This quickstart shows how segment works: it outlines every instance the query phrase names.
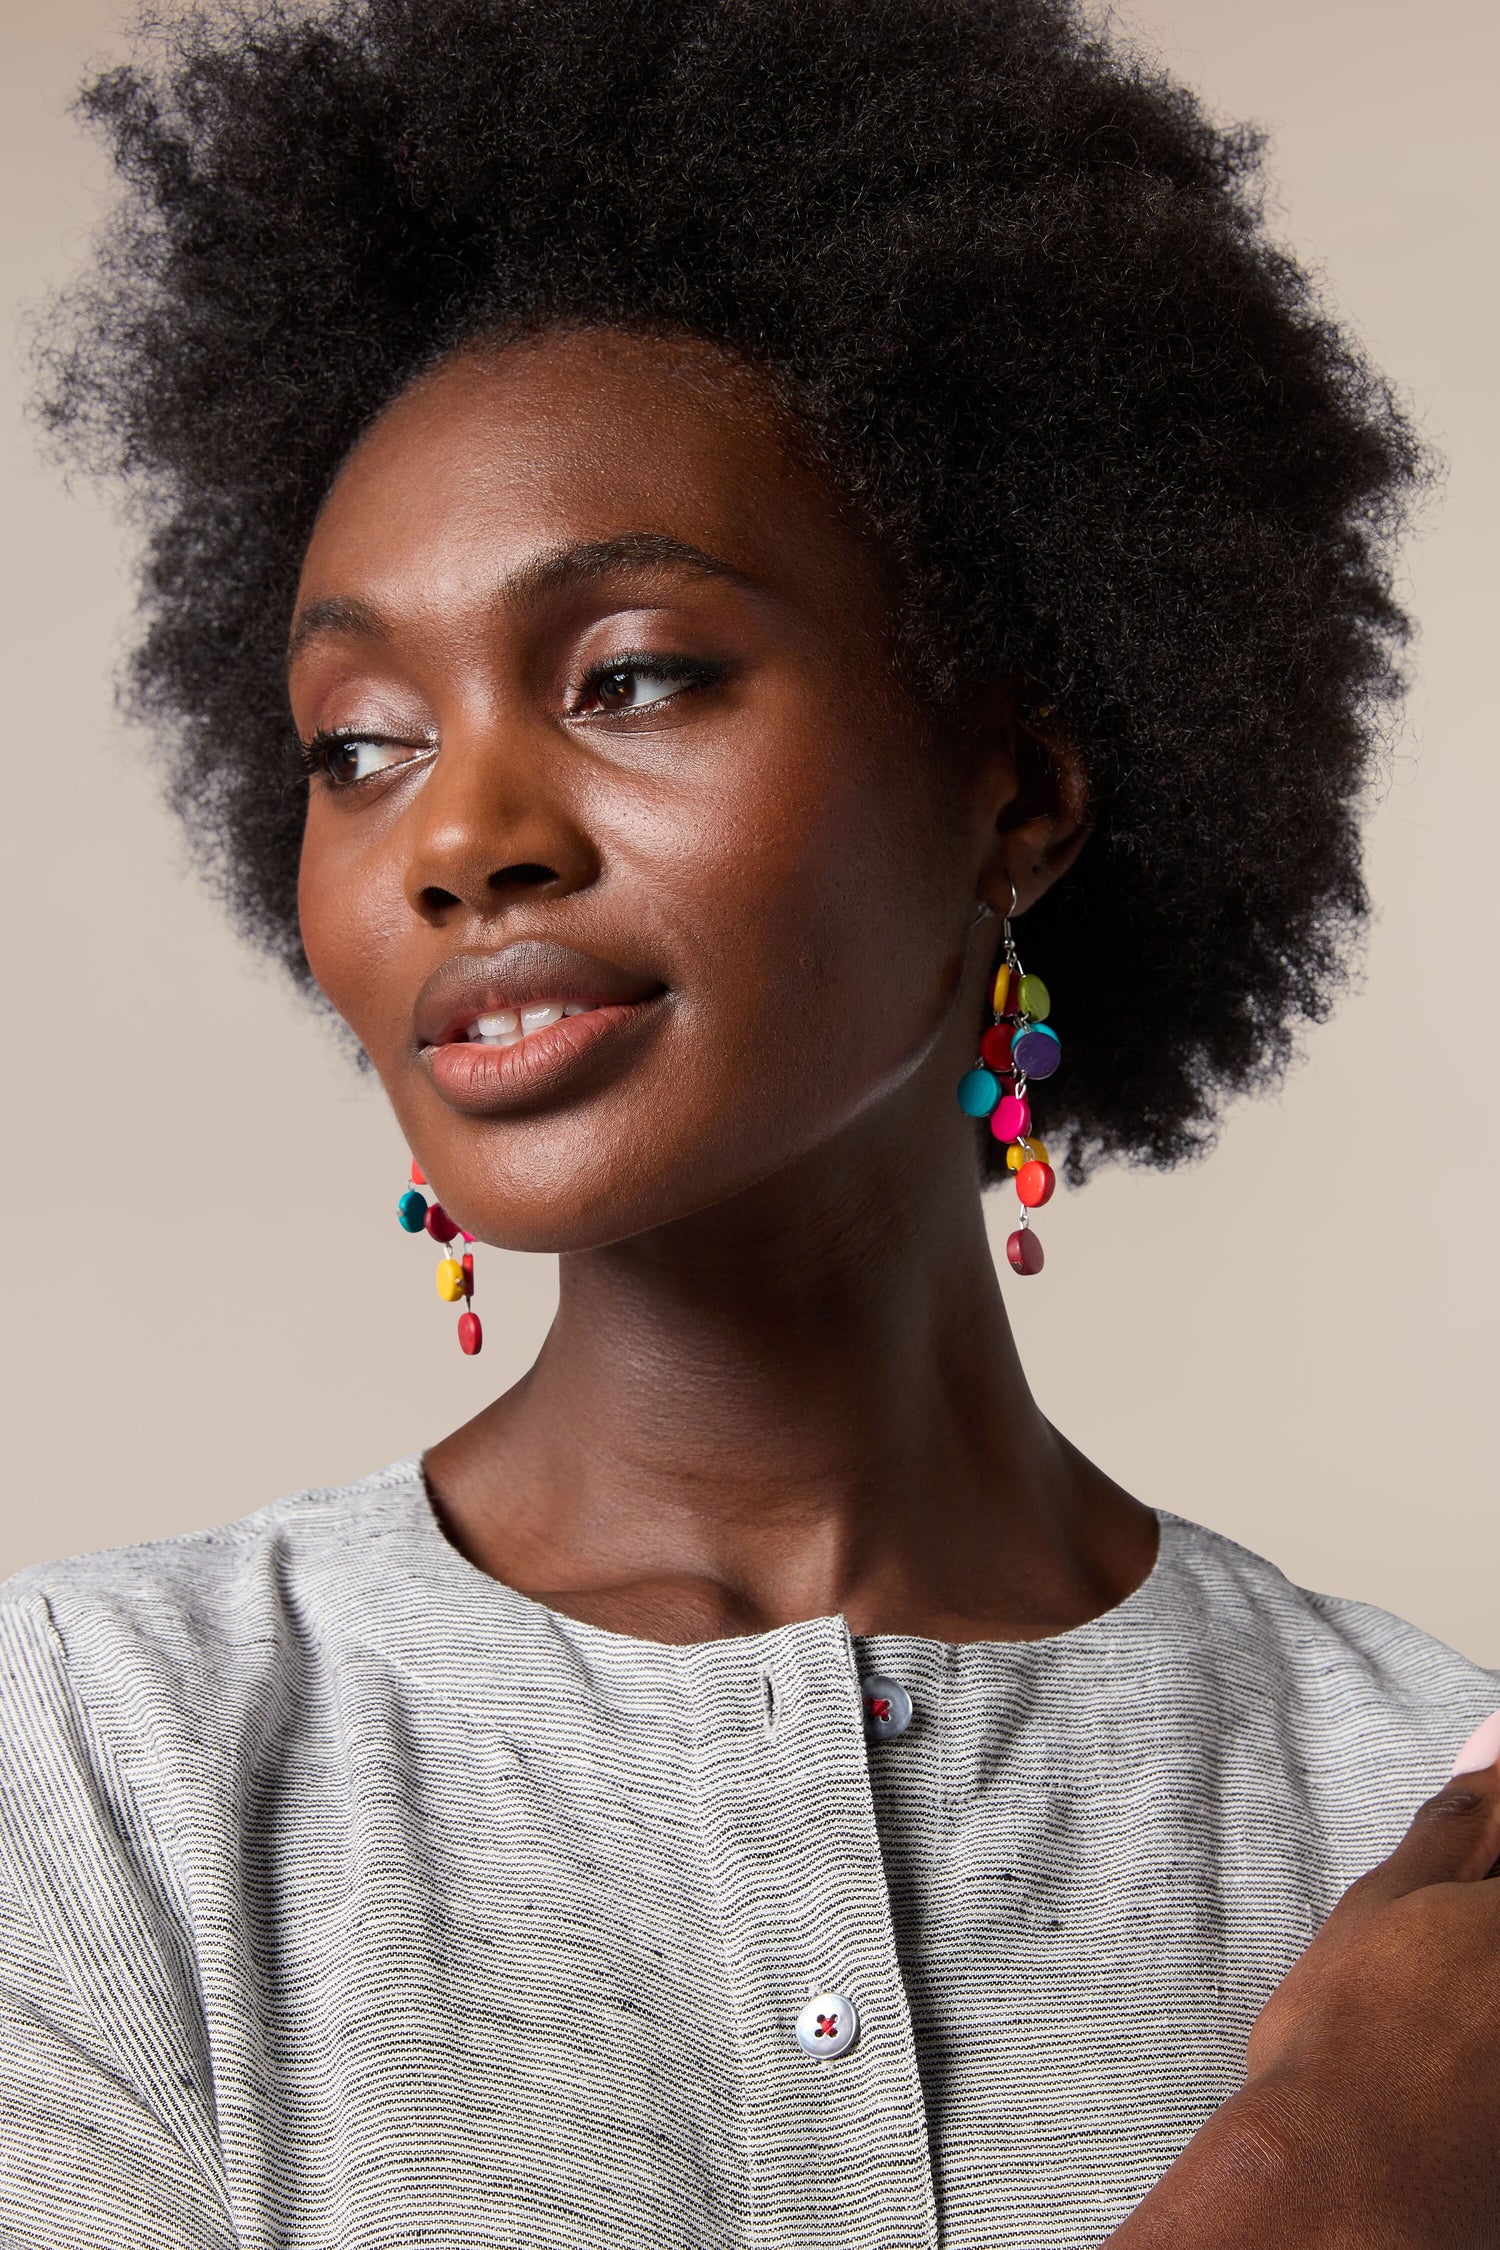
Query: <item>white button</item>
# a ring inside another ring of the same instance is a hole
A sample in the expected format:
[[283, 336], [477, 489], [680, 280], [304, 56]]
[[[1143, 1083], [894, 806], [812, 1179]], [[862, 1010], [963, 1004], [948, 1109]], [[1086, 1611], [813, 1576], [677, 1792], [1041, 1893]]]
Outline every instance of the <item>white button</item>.
[[796, 2036], [799, 2044], [805, 2052], [821, 2059], [832, 2059], [844, 2054], [853, 2046], [859, 2035], [859, 2019], [854, 2003], [845, 1993], [821, 1993], [808, 2002], [797, 2019]]
[[873, 1742], [884, 1742], [900, 1737], [910, 1725], [913, 1715], [913, 1701], [902, 1684], [890, 1677], [876, 1674], [865, 1677], [861, 1682], [861, 1694], [866, 1734]]

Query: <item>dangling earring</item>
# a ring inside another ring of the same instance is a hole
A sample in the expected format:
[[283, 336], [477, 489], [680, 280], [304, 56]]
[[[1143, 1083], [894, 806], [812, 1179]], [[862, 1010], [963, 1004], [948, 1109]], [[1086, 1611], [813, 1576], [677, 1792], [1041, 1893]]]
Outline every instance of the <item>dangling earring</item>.
[[[1030, 1227], [1030, 1214], [1051, 1199], [1057, 1181], [1045, 1143], [1033, 1135], [1027, 1080], [1043, 1080], [1054, 1074], [1061, 1061], [1060, 1042], [1048, 1023], [1050, 996], [1041, 979], [1022, 970], [1008, 914], [1003, 923], [1003, 946], [992, 988], [993, 1023], [981, 1039], [978, 1063], [958, 1082], [957, 1097], [960, 1109], [973, 1119], [989, 1118], [992, 1135], [1006, 1145], [1006, 1158], [1022, 1208], [1019, 1227], [1007, 1238], [1006, 1253], [1011, 1267], [1022, 1276], [1041, 1272], [1045, 1260], [1042, 1245]], [[1012, 883], [1012, 915], [1018, 895]]]
[[421, 1190], [428, 1185], [419, 1164], [412, 1160], [409, 1185], [398, 1201], [398, 1219], [405, 1232], [425, 1232], [445, 1249], [459, 1236], [465, 1246], [461, 1256], [445, 1255], [437, 1266], [436, 1283], [438, 1294], [445, 1302], [464, 1302], [465, 1308], [456, 1325], [460, 1349], [471, 1357], [481, 1350], [483, 1337], [480, 1319], [469, 1307], [474, 1285], [473, 1236], [455, 1225], [437, 1201], [429, 1202]]

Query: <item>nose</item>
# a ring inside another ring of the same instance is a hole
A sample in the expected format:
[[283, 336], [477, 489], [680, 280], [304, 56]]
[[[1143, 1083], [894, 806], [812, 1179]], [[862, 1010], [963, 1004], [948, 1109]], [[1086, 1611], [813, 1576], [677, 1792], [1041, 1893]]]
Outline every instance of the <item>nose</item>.
[[415, 793], [409, 817], [404, 890], [412, 910], [434, 926], [470, 917], [494, 918], [521, 898], [561, 897], [586, 887], [600, 872], [597, 850], [567, 798], [564, 780], [568, 746], [553, 739], [527, 740], [525, 730], [472, 722], [444, 730], [440, 748], [422, 787]]

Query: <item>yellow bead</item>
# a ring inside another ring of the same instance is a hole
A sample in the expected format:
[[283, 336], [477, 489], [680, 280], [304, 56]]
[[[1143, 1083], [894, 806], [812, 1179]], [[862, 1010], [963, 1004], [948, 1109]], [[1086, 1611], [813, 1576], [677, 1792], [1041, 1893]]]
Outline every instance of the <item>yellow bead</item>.
[[1006, 1150], [1006, 1162], [1010, 1171], [1016, 1172], [1026, 1163], [1034, 1160], [1044, 1165], [1050, 1163], [1046, 1143], [1034, 1136], [1029, 1139], [1011, 1144]]
[[993, 1015], [1004, 1015], [1009, 989], [1011, 973], [1009, 964], [1003, 960], [997, 969], [993, 987], [991, 1004]]
[[1019, 1004], [1021, 1012], [1037, 1022], [1044, 1021], [1050, 1013], [1050, 997], [1047, 987], [1040, 977], [1028, 973], [1021, 979], [1019, 991]]
[[445, 1257], [436, 1268], [436, 1287], [440, 1298], [447, 1302], [455, 1302], [464, 1296], [463, 1272], [459, 1261]]

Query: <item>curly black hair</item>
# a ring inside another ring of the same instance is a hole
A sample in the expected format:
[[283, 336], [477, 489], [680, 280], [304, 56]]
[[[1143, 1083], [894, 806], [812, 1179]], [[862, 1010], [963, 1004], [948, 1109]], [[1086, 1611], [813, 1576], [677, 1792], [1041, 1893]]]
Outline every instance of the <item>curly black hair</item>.
[[1044, 683], [1088, 760], [1097, 828], [1075, 871], [1025, 919], [1025, 953], [1056, 993], [1066, 1061], [1045, 1102], [1077, 1177], [1104, 1155], [1168, 1164], [1206, 1144], [1224, 1098], [1285, 1066], [1299, 1023], [1326, 1015], [1366, 911], [1357, 831], [1396, 690], [1405, 620], [1391, 593], [1392, 546], [1427, 460], [1397, 401], [1263, 225], [1257, 136], [1217, 126], [1188, 92], [1093, 27], [1074, 0], [646, 0], [224, 0], [144, 29], [134, 62], [90, 83], [81, 108], [109, 137], [126, 189], [85, 280], [60, 300], [44, 340], [42, 413], [73, 458], [125, 479], [144, 527], [143, 626], [129, 693], [164, 749], [171, 797], [241, 928], [306, 982], [294, 904], [302, 806], [289, 777], [283, 643], [300, 560], [317, 506], [359, 431], [420, 369], [473, 337], [554, 321], [692, 332], [766, 370], [890, 560], [897, 642], [933, 706], [1000, 675]]

